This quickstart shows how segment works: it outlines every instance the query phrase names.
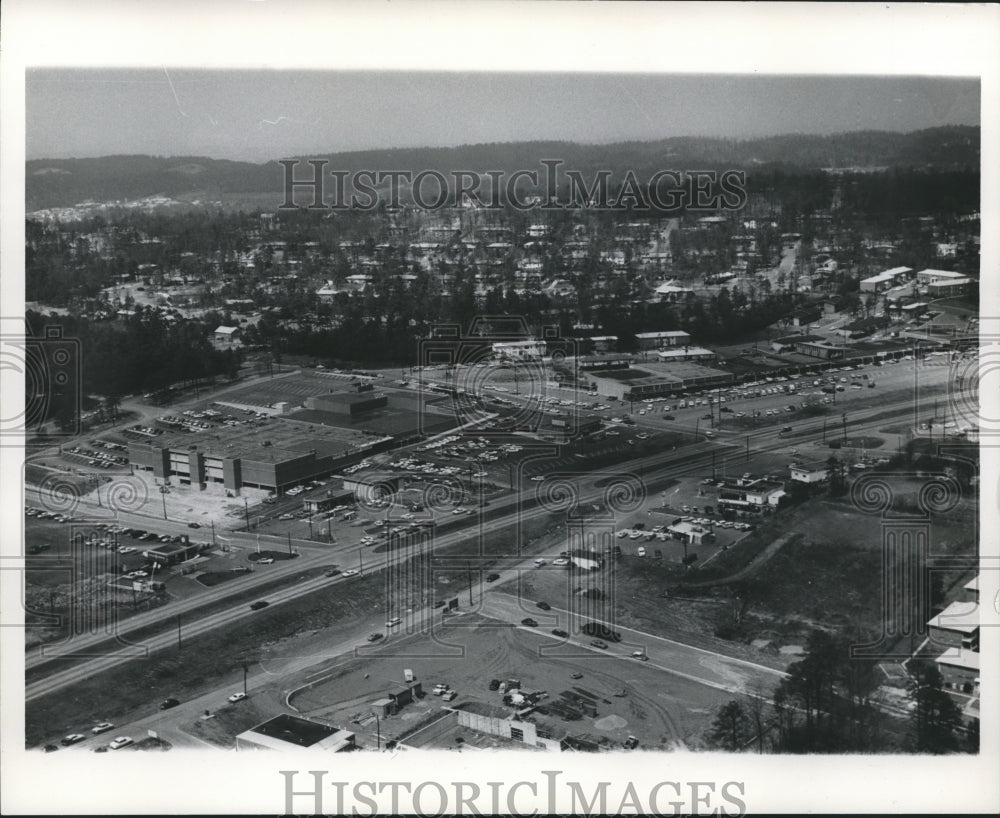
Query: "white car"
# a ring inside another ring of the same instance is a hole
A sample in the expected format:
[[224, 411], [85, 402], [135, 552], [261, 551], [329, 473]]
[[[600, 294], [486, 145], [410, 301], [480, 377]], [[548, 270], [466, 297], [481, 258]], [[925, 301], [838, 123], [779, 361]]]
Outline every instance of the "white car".
[[353, 576], [359, 574], [359, 569], [347, 569], [342, 572], [342, 576]]
[[274, 559], [269, 557], [265, 557], [258, 560], [258, 564], [272, 564], [274, 561]]
[[565, 558], [557, 558], [551, 563], [555, 566], [566, 566], [569, 564], [569, 560]]
[[91, 733], [95, 735], [103, 733], [113, 729], [114, 724], [109, 722], [101, 722], [96, 725], [92, 728]]
[[401, 618], [395, 617], [386, 622], [385, 624], [387, 628], [397, 627], [401, 622]]
[[538, 475], [540, 476], [535, 476], [530, 478], [531, 481], [535, 482], [539, 482], [544, 481], [545, 477]]
[[645, 557], [646, 555], [646, 550], [644, 547], [640, 546], [637, 551], [638, 556], [641, 557]]
[[128, 746], [134, 743], [130, 737], [125, 736], [121, 736], [116, 738], [108, 745], [110, 749], [115, 750]]
[[247, 698], [247, 694], [243, 692], [238, 692], [231, 695], [226, 700], [231, 703], [236, 703], [243, 700]]

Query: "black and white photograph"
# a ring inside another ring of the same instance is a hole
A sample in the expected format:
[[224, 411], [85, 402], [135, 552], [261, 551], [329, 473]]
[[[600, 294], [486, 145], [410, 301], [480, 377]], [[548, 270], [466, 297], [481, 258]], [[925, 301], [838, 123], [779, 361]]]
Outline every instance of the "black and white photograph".
[[742, 815], [752, 812], [994, 812], [998, 807], [996, 681], [1000, 594], [997, 537], [997, 119], [999, 14], [984, 6], [741, 4], [716, 31], [710, 4], [229, 2], [162, 4], [40, 2], [16, 4], [4, 32], [2, 391], [3, 768], [5, 813], [690, 814]]

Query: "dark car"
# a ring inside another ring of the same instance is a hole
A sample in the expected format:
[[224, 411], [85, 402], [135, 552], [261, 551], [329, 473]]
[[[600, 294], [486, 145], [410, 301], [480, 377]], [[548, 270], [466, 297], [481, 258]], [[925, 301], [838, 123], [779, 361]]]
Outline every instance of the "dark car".
[[596, 640], [592, 640], [590, 644], [595, 647], [602, 649], [606, 649], [608, 646], [604, 641], [594, 639]]
[[498, 690], [500, 686], [500, 680], [496, 679], [492, 679], [489, 684], [489, 690], [494, 691]]
[[250, 606], [252, 610], [259, 610], [264, 608], [268, 606], [269, 602], [261, 600], [263, 601], [257, 601], [251, 604]]
[[383, 633], [372, 633], [367, 638], [368, 642], [373, 642], [383, 639]]
[[538, 622], [531, 618], [525, 618], [521, 620], [521, 624], [526, 626], [533, 627], [538, 627]]
[[495, 573], [491, 573], [486, 577], [486, 581], [491, 583], [499, 579], [501, 574]]
[[325, 576], [329, 577], [333, 577], [339, 575], [342, 571], [338, 568], [332, 568], [325, 571]]
[[166, 710], [178, 706], [180, 703], [178, 699], [172, 698], [166, 698], [160, 705], [160, 710]]
[[553, 629], [552, 634], [562, 638], [569, 638], [569, 633], [564, 630], [560, 629]]
[[187, 524], [189, 528], [195, 529], [199, 529], [200, 528], [200, 524], [196, 522], [191, 522]]
[[539, 609], [547, 611], [551, 609], [551, 607], [549, 603], [542, 601], [537, 602], [537, 606]]

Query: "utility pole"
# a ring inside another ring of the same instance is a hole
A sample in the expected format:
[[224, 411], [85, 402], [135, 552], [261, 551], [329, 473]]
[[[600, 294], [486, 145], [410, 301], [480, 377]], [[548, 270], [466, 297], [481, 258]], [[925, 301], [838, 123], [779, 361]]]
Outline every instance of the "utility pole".
[[288, 552], [290, 556], [292, 553], [292, 547], [290, 535], [290, 532], [286, 532], [288, 547]]
[[180, 650], [182, 646], [181, 635], [181, 616], [179, 613], [177, 616], [177, 639], [178, 649]]
[[216, 547], [216, 536], [214, 524], [214, 519], [211, 523], [212, 539], [213, 548]]
[[846, 413], [843, 413], [842, 417], [843, 431], [843, 440], [845, 444], [847, 441], [847, 420]]
[[248, 533], [250, 530], [250, 523], [248, 507], [248, 502], [247, 498], [244, 498], [245, 506], [245, 514], [246, 526]]
[[359, 575], [363, 576], [363, 548], [359, 550]]
[[746, 461], [749, 462], [750, 456], [750, 447], [749, 445], [750, 439], [748, 435], [746, 438]]
[[469, 586], [469, 602], [470, 608], [474, 607], [472, 590], [471, 569], [470, 564], [467, 560], [466, 565], [467, 579]]

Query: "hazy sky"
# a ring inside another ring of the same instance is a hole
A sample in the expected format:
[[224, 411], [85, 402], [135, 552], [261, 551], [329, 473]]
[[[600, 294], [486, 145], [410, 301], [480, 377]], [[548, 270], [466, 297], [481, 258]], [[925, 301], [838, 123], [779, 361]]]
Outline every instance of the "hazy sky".
[[27, 158], [89, 157], [116, 154], [196, 155], [258, 162], [281, 157], [365, 149], [553, 139], [600, 143], [679, 136], [745, 137], [787, 133], [833, 133], [865, 129], [908, 131], [945, 124], [980, 124], [979, 80], [918, 77], [787, 77], [748, 75], [501, 74], [382, 73], [220, 70], [96, 70], [34, 69], [26, 74]]

